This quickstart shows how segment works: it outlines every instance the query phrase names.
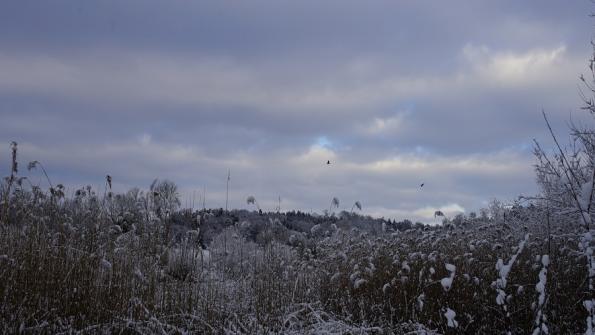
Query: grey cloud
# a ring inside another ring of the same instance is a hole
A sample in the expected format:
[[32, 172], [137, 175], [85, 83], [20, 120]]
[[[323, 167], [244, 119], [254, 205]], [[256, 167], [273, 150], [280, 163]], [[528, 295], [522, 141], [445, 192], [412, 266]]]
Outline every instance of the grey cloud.
[[[585, 72], [590, 38], [589, 4], [546, 1], [537, 6], [513, 1], [481, 1], [438, 5], [434, 2], [354, 1], [256, 1], [251, 3], [170, 1], [36, 2], [24, 0], [3, 2], [0, 16], [0, 141], [18, 140], [22, 145], [22, 161], [37, 159], [47, 163], [56, 179], [74, 185], [89, 183], [101, 185], [105, 174], [111, 173], [120, 188], [148, 185], [154, 177], [171, 178], [180, 184], [185, 196], [206, 185], [212, 206], [222, 206], [227, 169], [232, 169], [232, 204], [245, 207], [245, 197], [253, 193], [264, 206], [273, 207], [279, 195], [287, 207], [319, 211], [336, 195], [346, 205], [360, 199], [371, 214], [421, 218], [434, 208], [461, 208], [474, 210], [492, 197], [508, 198], [536, 191], [532, 176], [531, 138], [547, 138], [539, 115], [543, 106], [550, 114], [557, 131], [563, 134], [568, 113], [580, 105], [576, 86], [578, 73]], [[323, 136], [329, 140], [328, 148], [313, 145]], [[8, 155], [0, 155], [0, 168], [8, 166]], [[420, 179], [428, 183], [422, 193], [418, 188]], [[328, 158], [334, 162], [329, 168], [323, 164]]]

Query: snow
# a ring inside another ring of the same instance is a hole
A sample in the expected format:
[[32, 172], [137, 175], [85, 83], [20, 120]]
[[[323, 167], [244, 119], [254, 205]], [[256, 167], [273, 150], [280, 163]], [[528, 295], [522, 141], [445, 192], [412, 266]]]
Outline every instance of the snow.
[[449, 263], [445, 264], [445, 267], [450, 273], [449, 277], [442, 278], [440, 282], [442, 286], [445, 291], [449, 291], [452, 285], [455, 275], [456, 267], [452, 264], [447, 264]]
[[550, 266], [549, 265], [550, 261], [549, 259], [549, 255], [544, 255], [542, 258], [542, 263], [544, 267]]
[[416, 300], [417, 300], [417, 306], [420, 311], [422, 311], [424, 306], [425, 294], [422, 293], [422, 294], [418, 296]]
[[591, 299], [593, 300], [587, 300], [583, 301], [583, 306], [586, 308], [589, 313], [589, 315], [586, 320], [587, 320], [587, 329], [585, 333], [585, 334], [592, 335], [594, 334], [595, 323], [595, 319], [593, 316], [595, 313], [595, 299]]
[[445, 291], [449, 291], [452, 285], [453, 279], [449, 277], [444, 277], [446, 278], [442, 278], [440, 282], [442, 286]]
[[210, 262], [211, 255], [210, 251], [205, 249], [206, 250], [202, 250], [201, 253], [202, 260], [205, 264], [206, 263]]
[[546, 281], [546, 272], [547, 270], [545, 268], [540, 271], [539, 276], [539, 281], [536, 285], [536, 291], [540, 293], [539, 300], [539, 305], [543, 305]]
[[[584, 233], [580, 240], [579, 247], [583, 252], [587, 259], [589, 289], [593, 290], [594, 286], [593, 283], [593, 279], [595, 276], [595, 259], [593, 256], [593, 250], [590, 244], [593, 238], [590, 231], [585, 233]], [[583, 301], [583, 305], [587, 310], [589, 314], [587, 318], [587, 327], [586, 334], [592, 335], [595, 324], [595, 299]]]
[[447, 308], [445, 313], [444, 314], [444, 315], [447, 320], [447, 326], [450, 328], [456, 328], [458, 327], [458, 323], [455, 319], [456, 315], [456, 312], [449, 308]]
[[498, 293], [496, 299], [496, 303], [499, 305], [504, 305], [506, 301], [505, 302], [506, 294], [503, 290], [499, 289], [498, 288]]
[[546, 317], [543, 313], [543, 306], [545, 302], [546, 293], [547, 273], [547, 268], [549, 264], [549, 255], [542, 255], [541, 260], [543, 266], [538, 276], [540, 281], [536, 285], [536, 290], [538, 293], [538, 298], [536, 307], [538, 310], [535, 321], [535, 326], [533, 333], [537, 335], [541, 333], [548, 334], [548, 329], [545, 323], [546, 321]]
[[496, 299], [496, 303], [499, 305], [504, 305], [504, 309], [507, 310], [505, 305], [506, 301], [506, 294], [504, 290], [507, 285], [507, 278], [517, 258], [523, 250], [529, 238], [529, 234], [526, 234], [523, 240], [519, 243], [518, 248], [516, 252], [505, 265], [503, 261], [500, 257], [496, 264], [496, 269], [499, 273], [499, 277], [496, 281], [496, 288], [498, 293]]
[[410, 266], [409, 266], [407, 261], [403, 261], [402, 264], [402, 269], [408, 272], [410, 272], [411, 271]]

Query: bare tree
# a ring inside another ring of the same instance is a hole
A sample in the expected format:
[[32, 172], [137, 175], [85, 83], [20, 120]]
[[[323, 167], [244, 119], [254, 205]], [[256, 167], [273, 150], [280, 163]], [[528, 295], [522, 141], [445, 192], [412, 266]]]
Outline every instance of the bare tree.
[[168, 217], [178, 209], [181, 204], [177, 186], [174, 182], [167, 180], [160, 181], [156, 178], [150, 187], [154, 210], [158, 217], [163, 218]]

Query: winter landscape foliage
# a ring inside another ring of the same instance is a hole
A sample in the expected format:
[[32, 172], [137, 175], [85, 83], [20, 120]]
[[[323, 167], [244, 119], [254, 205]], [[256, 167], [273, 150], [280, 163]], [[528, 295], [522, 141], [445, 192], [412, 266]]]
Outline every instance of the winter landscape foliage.
[[436, 227], [374, 219], [346, 212], [328, 216], [317, 216], [296, 212], [260, 214], [243, 210], [199, 210], [179, 209], [175, 193], [164, 193], [176, 185], [157, 181], [147, 193], [136, 189], [123, 194], [99, 196], [90, 188], [80, 189], [69, 199], [56, 190], [48, 193], [17, 178], [6, 199], [8, 183], [4, 183], [4, 212], [0, 241], [1, 332], [12, 333], [64, 332], [99, 333], [124, 331], [134, 333], [330, 333], [334, 334], [389, 333], [580, 333], [592, 328], [594, 263], [591, 238], [572, 203], [562, 209], [542, 201], [504, 206], [495, 201], [485, 217], [458, 216]]
[[[325, 215], [290, 212], [262, 213], [254, 195], [245, 200], [259, 211], [182, 208], [175, 183], [157, 180], [146, 190], [134, 189], [122, 194], [112, 194], [112, 178], [107, 176], [104, 191], [84, 186], [68, 197], [62, 184], [54, 185], [40, 161], [28, 163], [29, 173], [42, 173], [47, 179], [47, 189], [30, 183], [18, 163], [18, 144], [12, 142], [10, 174], [0, 186], [0, 331], [6, 333], [104, 333], [323, 334], [494, 334], [592, 334], [595, 326], [595, 258], [593, 254], [593, 214], [595, 171], [595, 132], [592, 126], [570, 126], [570, 145], [564, 146], [551, 131], [555, 145], [551, 154], [535, 141], [536, 177], [542, 193], [505, 204], [494, 200], [481, 216], [461, 214], [436, 227], [361, 216], [362, 204], [356, 201], [350, 212], [333, 213], [340, 200], [334, 196]], [[594, 98], [585, 97], [585, 112], [595, 114]], [[593, 96], [592, 81], [581, 77], [586, 92]], [[588, 63], [593, 74], [595, 58]]]

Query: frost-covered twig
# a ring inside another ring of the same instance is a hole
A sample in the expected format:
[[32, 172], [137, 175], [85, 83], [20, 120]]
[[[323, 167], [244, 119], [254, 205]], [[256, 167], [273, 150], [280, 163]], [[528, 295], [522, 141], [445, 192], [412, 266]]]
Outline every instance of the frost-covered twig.
[[447, 264], [449, 263], [445, 264], [445, 268], [449, 271], [449, 277], [442, 278], [440, 282], [442, 286], [445, 291], [449, 291], [452, 285], [455, 276], [456, 268], [453, 264]]
[[517, 258], [523, 250], [529, 238], [529, 234], [526, 234], [523, 240], [519, 243], [517, 251], [505, 265], [500, 257], [496, 265], [496, 269], [499, 273], [499, 277], [496, 281], [496, 288], [498, 292], [496, 299], [496, 303], [502, 306], [504, 311], [508, 313], [506, 302], [506, 294], [505, 290], [507, 283], [507, 278], [510, 271], [513, 265]]
[[[588, 280], [588, 284], [589, 292], [592, 292], [594, 287], [595, 269], [595, 259], [593, 256], [593, 248], [591, 247], [592, 235], [590, 231], [583, 235], [579, 244], [579, 248], [583, 251], [587, 259]], [[595, 298], [591, 298], [588, 300], [583, 301], [583, 305], [587, 310], [589, 314], [586, 321], [587, 323], [587, 327], [586, 334], [592, 335], [595, 327]]]
[[345, 333], [357, 334], [378, 333], [382, 332], [382, 328], [376, 327], [353, 325], [337, 318], [333, 315], [322, 310], [318, 304], [313, 304], [304, 303], [295, 305], [295, 310], [287, 315], [284, 319], [282, 333], [287, 334], [302, 334], [306, 333], [313, 334], [347, 334]]
[[539, 293], [536, 308], [537, 309], [535, 321], [535, 327], [532, 334], [535, 335], [544, 334], [548, 334], [548, 328], [546, 324], [547, 318], [544, 313], [543, 308], [545, 303], [546, 295], [547, 273], [547, 269], [549, 265], [549, 255], [543, 255], [541, 258], [542, 268], [539, 274], [539, 281], [536, 285], [536, 291]]
[[444, 314], [444, 315], [447, 320], [447, 327], [452, 328], [456, 328], [458, 327], [458, 323], [455, 319], [456, 315], [456, 312], [453, 310], [449, 308], [447, 308], [445, 313]]

